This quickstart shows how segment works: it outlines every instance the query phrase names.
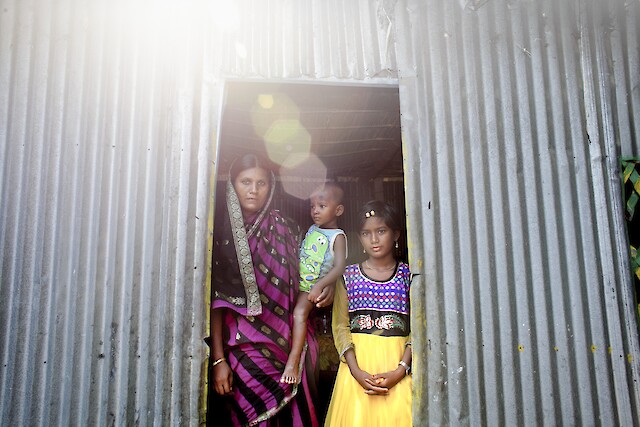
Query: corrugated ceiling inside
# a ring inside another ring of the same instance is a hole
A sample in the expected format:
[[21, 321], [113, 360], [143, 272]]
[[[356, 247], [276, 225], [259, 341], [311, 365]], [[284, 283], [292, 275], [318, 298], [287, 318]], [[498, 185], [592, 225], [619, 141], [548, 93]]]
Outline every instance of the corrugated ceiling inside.
[[380, 177], [402, 177], [400, 116], [398, 88], [394, 86], [342, 84], [283, 83], [232, 81], [227, 83], [219, 136], [221, 143], [218, 174], [226, 175], [230, 162], [245, 152], [267, 153], [275, 163], [287, 165], [289, 158], [296, 157], [295, 168], [310, 173], [313, 167], [307, 156], [321, 160], [319, 165], [327, 171], [322, 176], [371, 178]]

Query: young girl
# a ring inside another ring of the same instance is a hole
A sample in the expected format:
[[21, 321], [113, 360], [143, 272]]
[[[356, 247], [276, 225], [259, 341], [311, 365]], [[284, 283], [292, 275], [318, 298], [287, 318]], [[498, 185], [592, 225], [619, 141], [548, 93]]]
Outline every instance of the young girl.
[[411, 379], [410, 375], [411, 357], [409, 310], [409, 294], [411, 275], [408, 265], [395, 260], [394, 253], [400, 233], [400, 221], [397, 211], [387, 203], [380, 201], [371, 201], [364, 205], [359, 214], [360, 226], [359, 239], [368, 257], [362, 264], [347, 265], [344, 275], [344, 286], [337, 284], [333, 309], [333, 329], [334, 339], [341, 361], [325, 423], [326, 426], [402, 426], [411, 425]]

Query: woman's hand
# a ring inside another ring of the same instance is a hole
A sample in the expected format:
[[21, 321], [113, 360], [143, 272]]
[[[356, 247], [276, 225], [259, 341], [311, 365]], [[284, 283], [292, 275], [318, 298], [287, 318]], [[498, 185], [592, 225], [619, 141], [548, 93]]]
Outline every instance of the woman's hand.
[[214, 373], [214, 386], [217, 393], [221, 395], [227, 395], [232, 393], [233, 377], [233, 373], [230, 367], [226, 361], [222, 361], [222, 362], [213, 367]]
[[377, 380], [372, 375], [365, 371], [358, 368], [354, 368], [356, 369], [351, 370], [351, 374], [361, 386], [365, 391], [366, 394], [375, 395], [386, 395], [390, 389], [380, 385]]
[[388, 390], [392, 388], [403, 379], [406, 375], [406, 371], [404, 367], [400, 366], [394, 370], [383, 373], [372, 375], [372, 381], [374, 381], [377, 386], [382, 387]]

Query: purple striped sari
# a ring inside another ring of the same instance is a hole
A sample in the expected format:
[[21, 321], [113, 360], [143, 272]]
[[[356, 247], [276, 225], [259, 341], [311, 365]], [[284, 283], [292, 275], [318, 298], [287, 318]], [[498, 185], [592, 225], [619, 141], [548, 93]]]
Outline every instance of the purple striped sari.
[[[242, 226], [247, 235], [245, 242], [238, 242], [237, 226], [231, 225], [229, 229], [235, 231], [227, 236], [225, 223], [217, 230], [214, 252], [213, 308], [225, 308], [223, 318], [223, 341], [225, 345], [225, 355], [234, 374], [232, 419], [236, 425], [293, 426], [318, 426], [313, 402], [316, 398], [317, 366], [318, 347], [312, 321], [308, 322], [307, 349], [301, 360], [303, 376], [300, 385], [279, 383], [290, 349], [294, 307], [296, 301], [299, 280], [298, 263], [298, 247], [299, 227], [268, 207], [268, 201], [267, 206], [249, 226]], [[247, 265], [247, 260], [241, 258], [247, 251], [235, 250], [247, 242], [253, 268], [241, 278], [239, 265]], [[230, 218], [234, 217], [236, 206], [228, 200]], [[234, 193], [233, 186], [228, 186], [227, 193]], [[237, 248], [230, 248], [233, 242]], [[256, 288], [259, 294], [254, 298]]]

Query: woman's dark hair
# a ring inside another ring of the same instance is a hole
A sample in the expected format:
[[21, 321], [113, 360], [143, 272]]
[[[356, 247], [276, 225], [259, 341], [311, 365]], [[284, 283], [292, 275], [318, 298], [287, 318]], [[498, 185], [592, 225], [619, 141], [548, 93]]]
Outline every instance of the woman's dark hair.
[[401, 231], [402, 225], [398, 211], [395, 207], [386, 202], [378, 200], [373, 200], [364, 204], [360, 210], [358, 216], [360, 230], [362, 229], [366, 220], [371, 217], [382, 218], [385, 224], [394, 231]]
[[269, 172], [273, 171], [272, 170], [271, 165], [261, 156], [251, 153], [249, 153], [237, 158], [232, 164], [230, 170], [230, 178], [233, 183], [237, 177], [242, 171], [253, 168], [261, 168]]

